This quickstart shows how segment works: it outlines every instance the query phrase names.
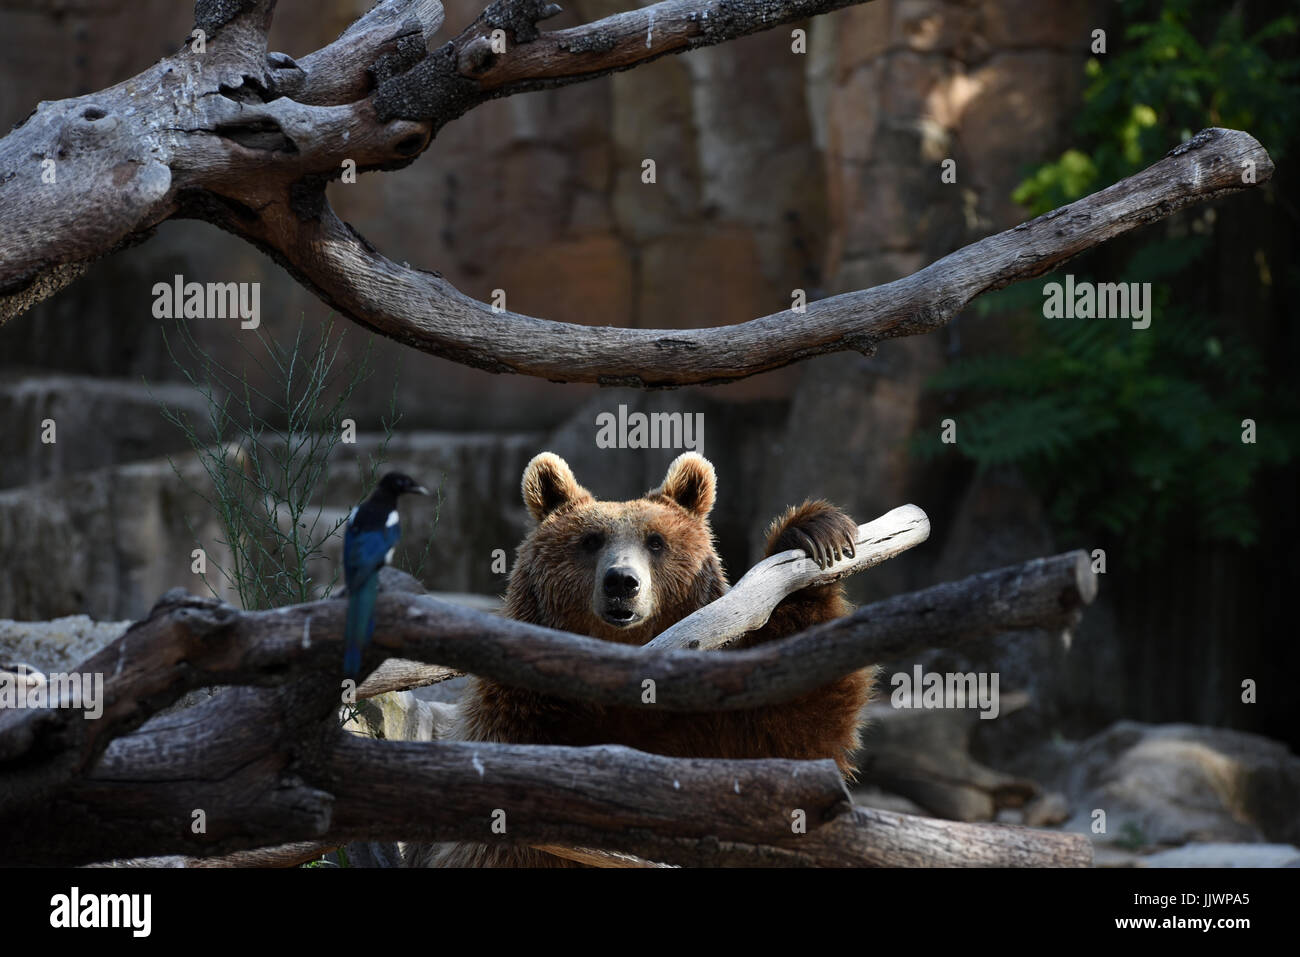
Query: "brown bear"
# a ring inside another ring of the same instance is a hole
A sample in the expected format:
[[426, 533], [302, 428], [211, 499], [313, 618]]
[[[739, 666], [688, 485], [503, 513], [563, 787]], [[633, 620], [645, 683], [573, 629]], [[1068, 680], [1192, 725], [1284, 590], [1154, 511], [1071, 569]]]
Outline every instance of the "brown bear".
[[[674, 459], [662, 484], [637, 500], [602, 503], [579, 484], [565, 461], [549, 452], [534, 457], [521, 480], [524, 503], [538, 524], [518, 548], [505, 599], [504, 614], [515, 619], [624, 644], [640, 645], [724, 593], [727, 583], [708, 520], [716, 498], [714, 466], [695, 452]], [[834, 759], [846, 776], [852, 777], [851, 755], [858, 745], [859, 716], [871, 692], [872, 674], [865, 668], [787, 703], [742, 711], [697, 714], [581, 704], [475, 677], [462, 697], [460, 725], [453, 737], [462, 740], [582, 746], [613, 743], [672, 757]], [[825, 501], [808, 501], [777, 518], [768, 529], [766, 555], [801, 548], [821, 566], [853, 554], [857, 523]], [[742, 637], [731, 647], [742, 648], [781, 638], [850, 611], [839, 582], [805, 589], [784, 598], [763, 627]], [[531, 848], [510, 845], [447, 844], [428, 849], [419, 862], [441, 866], [564, 866], [570, 862]]]

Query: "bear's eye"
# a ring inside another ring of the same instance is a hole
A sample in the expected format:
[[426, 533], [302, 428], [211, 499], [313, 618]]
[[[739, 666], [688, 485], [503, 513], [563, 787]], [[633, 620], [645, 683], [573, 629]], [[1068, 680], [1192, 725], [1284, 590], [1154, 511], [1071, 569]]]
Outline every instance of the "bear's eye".
[[646, 546], [652, 552], [657, 553], [663, 551], [666, 547], [666, 542], [662, 535], [658, 533], [651, 533], [646, 540]]
[[580, 547], [586, 552], [593, 553], [599, 550], [604, 543], [604, 536], [598, 532], [590, 532], [582, 536], [580, 543]]

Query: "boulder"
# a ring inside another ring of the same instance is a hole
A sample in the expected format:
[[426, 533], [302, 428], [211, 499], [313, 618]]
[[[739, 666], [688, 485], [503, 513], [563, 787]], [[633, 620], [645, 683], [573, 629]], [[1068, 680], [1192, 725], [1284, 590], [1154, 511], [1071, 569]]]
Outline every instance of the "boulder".
[[1200, 843], [1158, 852], [1141, 858], [1138, 866], [1150, 868], [1249, 868], [1300, 867], [1300, 848], [1289, 844], [1246, 844]]
[[[857, 760], [861, 784], [900, 796], [935, 816], [962, 821], [991, 821], [1004, 809], [1034, 808], [1035, 819], [1047, 819], [1060, 814], [1059, 806], [1041, 804], [1041, 789], [1035, 781], [997, 772], [972, 758], [969, 750], [971, 730], [979, 722], [978, 711], [971, 709], [893, 709], [886, 685], [866, 711], [868, 721]], [[1025, 705], [1025, 695], [1001, 695], [1001, 710], [1007, 713]]]
[[1300, 759], [1282, 743], [1236, 730], [1182, 724], [1150, 725], [1122, 720], [1077, 746], [1061, 783], [1076, 811], [1066, 829], [1090, 834], [1094, 809], [1106, 811], [1106, 834], [1094, 836], [1095, 840], [1136, 846], [1179, 845], [1194, 841], [1229, 843], [1269, 842], [1300, 843]]

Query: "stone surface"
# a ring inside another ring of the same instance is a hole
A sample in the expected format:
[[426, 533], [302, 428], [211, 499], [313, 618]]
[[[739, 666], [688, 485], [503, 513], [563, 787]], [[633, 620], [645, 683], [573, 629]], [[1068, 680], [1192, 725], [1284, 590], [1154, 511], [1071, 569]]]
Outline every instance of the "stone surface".
[[1068, 819], [1070, 812], [1069, 804], [1065, 796], [1057, 792], [1049, 792], [1040, 794], [1026, 805], [1023, 812], [1024, 824], [1031, 827], [1052, 827], [1063, 823]]
[[122, 635], [132, 622], [126, 621], [95, 621], [85, 615], [74, 615], [41, 622], [0, 620], [0, 667], [15, 663], [30, 664], [45, 673], [72, 671], [79, 664]]
[[[1043, 800], [1037, 782], [1004, 774], [974, 760], [969, 753], [971, 729], [982, 720], [975, 709], [946, 709], [894, 708], [891, 704], [889, 670], [880, 675], [876, 700], [866, 709], [867, 724], [856, 760], [861, 784], [901, 796], [923, 808], [929, 815], [964, 821], [1001, 820], [1000, 811], [1021, 808], [1028, 802]], [[1001, 709], [1008, 713], [1025, 705], [1025, 695], [1001, 695]], [[1052, 818], [1052, 806], [1030, 803], [1037, 817]]]
[[[6, 426], [0, 433], [0, 488], [6, 488], [190, 449], [184, 433], [162, 417], [163, 406], [189, 418], [200, 435], [207, 435], [207, 405], [198, 391], [186, 385], [162, 383], [156, 385], [86, 376], [45, 375], [0, 379], [0, 419]], [[52, 423], [52, 442], [46, 442], [46, 422]]]
[[900, 813], [922, 816], [927, 816], [928, 812], [919, 805], [905, 797], [885, 791], [875, 787], [867, 785], [853, 788], [851, 794], [854, 803], [868, 807]]
[[1203, 843], [1185, 845], [1181, 847], [1158, 852], [1141, 858], [1139, 866], [1150, 868], [1235, 868], [1244, 867], [1255, 868], [1300, 867], [1300, 848], [1289, 844], [1247, 844]]
[[[97, 618], [141, 618], [164, 591], [174, 586], [206, 594], [205, 581], [191, 571], [192, 551], [199, 542], [208, 551], [208, 579], [224, 599], [237, 602], [234, 590], [225, 584], [216, 566], [230, 567], [218, 523], [198, 494], [210, 495], [209, 480], [192, 455], [175, 458], [180, 476], [167, 461], [149, 460], [0, 491], [0, 614], [32, 621], [81, 613]], [[539, 450], [537, 436], [482, 433], [407, 433], [393, 438], [385, 467], [414, 474], [442, 496], [402, 501], [404, 539], [396, 562], [438, 591], [500, 594], [507, 576], [493, 571], [497, 548], [508, 562], [522, 537], [526, 518], [517, 487], [526, 461]], [[355, 445], [340, 445], [322, 490], [321, 532], [336, 525], [369, 490], [361, 488], [359, 464], [377, 449], [378, 439], [362, 434]], [[321, 593], [329, 583], [340, 588], [339, 565], [342, 533], [339, 528], [307, 568]], [[27, 542], [42, 542], [42, 549], [27, 548]]]
[[167, 461], [152, 460], [85, 472], [66, 478], [0, 491], [0, 594], [0, 616], [34, 621], [85, 613], [96, 619], [134, 619], [143, 616], [168, 588], [202, 589], [202, 580], [190, 571], [196, 536], [208, 545], [211, 560], [222, 554], [214, 519], [193, 489], [204, 489], [205, 475], [193, 457], [177, 457], [180, 478]]
[[1060, 781], [1075, 811], [1066, 828], [1088, 834], [1094, 809], [1106, 811], [1106, 835], [1095, 840], [1152, 846], [1204, 842], [1300, 842], [1300, 759], [1280, 743], [1255, 735], [1224, 729], [1177, 724], [1152, 726], [1123, 720], [1078, 745]]

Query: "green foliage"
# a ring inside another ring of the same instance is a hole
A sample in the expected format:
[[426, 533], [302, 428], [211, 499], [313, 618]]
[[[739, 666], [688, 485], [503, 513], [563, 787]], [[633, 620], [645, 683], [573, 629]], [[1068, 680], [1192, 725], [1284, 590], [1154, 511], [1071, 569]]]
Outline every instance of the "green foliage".
[[1297, 16], [1279, 16], [1248, 36], [1241, 9], [1206, 0], [1123, 0], [1117, 5], [1126, 28], [1121, 42], [1113, 42], [1103, 58], [1089, 60], [1083, 107], [1075, 127], [1077, 138], [1089, 148], [1068, 150], [1058, 159], [1035, 170], [1012, 195], [1037, 216], [1114, 182], [1154, 162], [1172, 146], [1210, 125], [1250, 131], [1276, 160], [1286, 155], [1300, 118], [1300, 99], [1293, 88], [1300, 71], [1300, 60], [1279, 58], [1270, 51], [1278, 39], [1297, 33]]
[[1126, 821], [1122, 827], [1119, 834], [1116, 838], [1115, 843], [1120, 848], [1131, 851], [1138, 851], [1149, 845], [1149, 841], [1145, 833], [1139, 825], [1132, 821]]
[[[958, 414], [958, 451], [984, 468], [1017, 465], [1043, 496], [1055, 527], [1073, 537], [1099, 528], [1117, 534], [1141, 525], [1150, 554], [1164, 545], [1162, 532], [1174, 521], [1192, 516], [1206, 538], [1248, 544], [1255, 540], [1258, 526], [1246, 500], [1253, 475], [1261, 465], [1282, 462], [1294, 454], [1294, 444], [1286, 435], [1253, 445], [1241, 443], [1243, 410], [1267, 408], [1258, 356], [1241, 344], [1226, 346], [1204, 315], [1155, 316], [1149, 329], [1135, 332], [1126, 321], [1111, 319], [1040, 320], [1033, 325], [1024, 355], [982, 356], [958, 361], [933, 379], [932, 388], [977, 397]], [[916, 439], [916, 453], [928, 458], [948, 449], [932, 434]]]
[[[1123, 319], [1042, 319], [1043, 282], [1064, 282], [1064, 273], [988, 294], [975, 304], [976, 315], [994, 315], [1023, 334], [1016, 354], [961, 357], [930, 383], [949, 397], [958, 429], [956, 451], [981, 467], [1018, 466], [1042, 496], [1057, 530], [1072, 537], [1099, 531], [1123, 533], [1141, 525], [1144, 534], [1126, 538], [1145, 559], [1165, 548], [1174, 523], [1191, 523], [1204, 539], [1251, 545], [1259, 530], [1248, 496], [1259, 468], [1291, 461], [1297, 452], [1297, 435], [1271, 432], [1254, 445], [1242, 443], [1242, 420], [1273, 412], [1272, 419], [1295, 422], [1295, 398], [1270, 380], [1262, 358], [1232, 327], [1203, 309], [1197, 279], [1211, 263], [1212, 218], [1160, 235], [1147, 231], [1124, 260], [1111, 260], [1101, 280], [1072, 268], [1078, 280], [1152, 282], [1151, 327], [1136, 331]], [[1288, 150], [1300, 125], [1300, 100], [1291, 88], [1298, 64], [1270, 56], [1271, 40], [1296, 33], [1296, 17], [1279, 17], [1247, 37], [1240, 11], [1196, 0], [1121, 0], [1125, 40], [1088, 65], [1089, 82], [1076, 126], [1077, 147], [1032, 172], [1012, 195], [1036, 214], [1061, 206], [1144, 168], [1200, 128], [1213, 125], [1248, 129], [1277, 157]], [[916, 454], [928, 458], [952, 451], [932, 428], [912, 441]]]
[[[325, 520], [321, 499], [331, 456], [342, 439], [344, 410], [354, 391], [372, 374], [370, 342], [359, 361], [345, 369], [338, 368], [344, 334], [336, 335], [331, 321], [313, 344], [301, 324], [287, 348], [256, 332], [257, 351], [242, 343], [246, 357], [261, 372], [260, 387], [244, 372], [235, 372], [200, 348], [188, 324], [178, 324], [180, 342], [197, 372], [179, 359], [163, 332], [171, 359], [206, 401], [207, 422], [197, 426], [184, 411], [163, 406], [163, 417], [185, 433], [211, 483], [211, 494], [194, 489], [218, 517], [229, 562], [223, 565], [216, 549], [205, 549], [208, 562], [236, 592], [244, 609], [264, 609], [313, 600], [316, 596], [309, 565], [321, 558], [325, 541], [340, 530], [347, 517]], [[378, 451], [358, 463], [362, 488], [373, 486], [397, 421], [395, 386]], [[327, 597], [339, 580], [337, 568], [322, 590]], [[218, 593], [205, 575], [204, 582], [214, 594]]]
[[351, 866], [345, 847], [339, 847], [335, 851], [324, 854], [319, 858], [300, 864], [301, 868], [323, 868], [342, 867], [346, 868]]

